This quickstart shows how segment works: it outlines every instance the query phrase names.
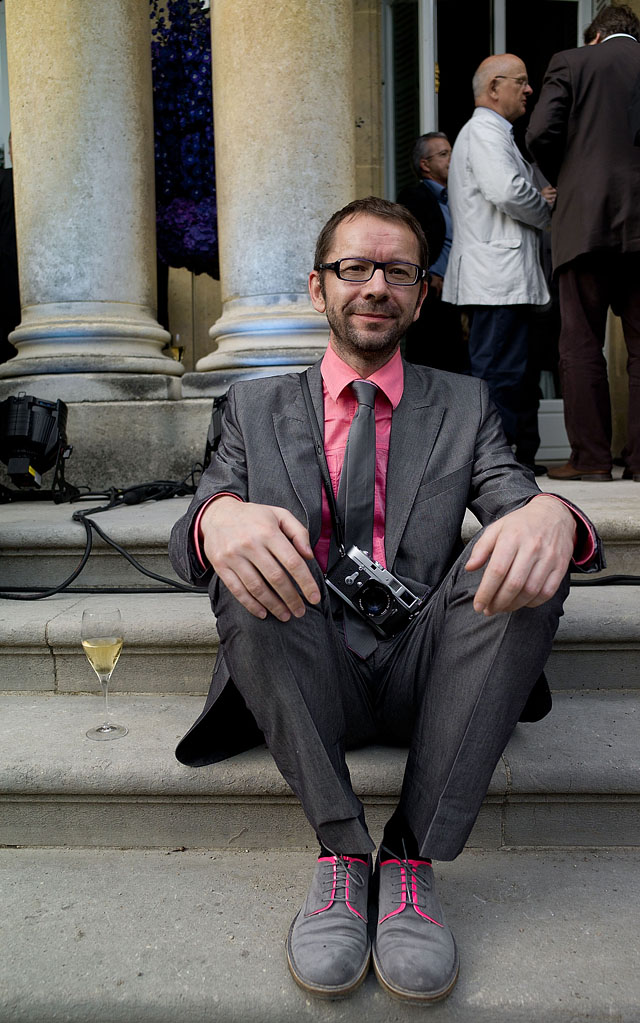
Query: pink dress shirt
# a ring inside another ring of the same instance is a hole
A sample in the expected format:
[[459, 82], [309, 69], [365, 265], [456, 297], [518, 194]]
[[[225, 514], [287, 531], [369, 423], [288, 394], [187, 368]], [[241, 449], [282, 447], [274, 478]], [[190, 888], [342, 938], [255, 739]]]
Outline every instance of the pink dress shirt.
[[[392, 412], [402, 397], [404, 382], [402, 361], [399, 349], [389, 362], [367, 379], [378, 387], [375, 404], [376, 442], [376, 456], [372, 558], [386, 567], [384, 545], [385, 531], [386, 483]], [[324, 432], [325, 452], [335, 496], [337, 494], [349, 430], [357, 408], [357, 401], [349, 385], [360, 376], [337, 356], [332, 348], [328, 347], [321, 365], [324, 400]], [[328, 500], [323, 487], [322, 494], [322, 521], [320, 538], [313, 551], [323, 572], [327, 569], [332, 527]]]

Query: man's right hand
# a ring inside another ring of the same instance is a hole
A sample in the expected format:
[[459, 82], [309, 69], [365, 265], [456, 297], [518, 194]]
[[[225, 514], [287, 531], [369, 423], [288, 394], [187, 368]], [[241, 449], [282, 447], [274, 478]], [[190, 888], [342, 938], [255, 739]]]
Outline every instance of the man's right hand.
[[305, 562], [313, 559], [308, 532], [288, 510], [279, 507], [241, 502], [230, 496], [221, 496], [211, 502], [204, 512], [200, 521], [201, 539], [206, 557], [220, 579], [236, 599], [254, 616], [264, 619], [269, 612], [283, 622], [292, 616], [301, 617], [306, 613], [304, 599], [315, 605], [321, 598], [317, 585]]

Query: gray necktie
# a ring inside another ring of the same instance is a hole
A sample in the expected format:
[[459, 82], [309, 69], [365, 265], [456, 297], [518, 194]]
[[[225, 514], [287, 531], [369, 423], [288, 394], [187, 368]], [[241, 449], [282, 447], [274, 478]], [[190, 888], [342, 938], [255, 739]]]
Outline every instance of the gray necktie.
[[[351, 385], [358, 401], [358, 407], [349, 431], [337, 497], [338, 509], [344, 524], [345, 544], [346, 551], [354, 544], [367, 552], [372, 557], [376, 452], [375, 405], [376, 385], [367, 380], [355, 380]], [[377, 640], [373, 631], [360, 617], [345, 606], [344, 611], [345, 634], [348, 646], [364, 659], [377, 648]]]

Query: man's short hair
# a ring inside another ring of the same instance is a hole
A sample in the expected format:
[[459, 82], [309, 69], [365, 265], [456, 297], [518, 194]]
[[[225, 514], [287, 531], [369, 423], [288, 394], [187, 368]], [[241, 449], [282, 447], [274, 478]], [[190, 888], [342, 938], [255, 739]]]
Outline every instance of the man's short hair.
[[411, 156], [411, 164], [416, 177], [421, 178], [422, 174], [420, 165], [420, 161], [426, 156], [427, 146], [428, 142], [432, 139], [439, 138], [449, 141], [447, 135], [442, 132], [433, 131], [422, 135], [416, 139]]
[[640, 43], [640, 21], [632, 9], [626, 4], [608, 6], [601, 10], [584, 32], [583, 38], [585, 44], [590, 44], [595, 38], [599, 32], [602, 38], [618, 33], [624, 33], [632, 36]]
[[480, 66], [476, 69], [472, 79], [472, 89], [474, 100], [478, 100], [485, 92], [489, 82], [495, 75], [493, 71], [483, 61]]
[[[418, 241], [420, 267], [427, 269], [429, 264], [428, 249], [425, 235], [419, 223], [406, 207], [379, 197], [370, 196], [352, 202], [332, 215], [320, 232], [316, 245], [314, 265], [316, 269], [326, 260], [332, 244], [337, 227], [344, 221], [362, 215], [367, 215], [402, 223], [412, 231]], [[367, 255], [364, 253], [350, 253], [350, 255]]]

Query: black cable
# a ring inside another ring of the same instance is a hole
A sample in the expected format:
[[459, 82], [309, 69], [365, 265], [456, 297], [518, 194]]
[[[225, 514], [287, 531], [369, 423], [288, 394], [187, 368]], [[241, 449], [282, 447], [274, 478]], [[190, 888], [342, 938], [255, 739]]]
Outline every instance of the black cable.
[[595, 579], [578, 578], [570, 580], [570, 586], [596, 586], [619, 585], [640, 585], [640, 576], [622, 574], [620, 575], [612, 575], [601, 578]]
[[[65, 592], [72, 594], [137, 594], [141, 595], [149, 594], [181, 593], [169, 587], [97, 587], [66, 587]], [[60, 590], [46, 591], [44, 587], [34, 587], [28, 592], [34, 594], [34, 596], [17, 597], [13, 595], [27, 588], [13, 587], [7, 587], [5, 592], [0, 592], [0, 598], [7, 599], [38, 599], [42, 597], [54, 595]], [[207, 592], [206, 588], [199, 589], [193, 588], [192, 592], [203, 594]]]
[[[87, 516], [126, 504], [131, 505], [140, 503], [145, 500], [159, 500], [175, 496], [184, 496], [196, 491], [195, 473], [202, 470], [199, 463], [191, 467], [190, 473], [181, 482], [162, 480], [132, 486], [124, 489], [110, 488], [106, 491], [90, 492], [77, 496], [76, 500], [98, 497], [108, 497], [107, 503], [87, 509], [74, 511], [72, 520], [82, 523], [86, 533], [85, 550], [76, 568], [64, 581], [55, 587], [8, 587], [0, 592], [0, 598], [18, 600], [36, 600], [55, 595], [65, 590], [70, 593], [172, 593], [176, 592], [201, 593], [206, 592], [206, 588], [192, 586], [150, 571], [140, 564], [133, 556], [101, 529], [95, 521]], [[92, 549], [93, 539], [92, 529], [139, 571], [150, 578], [166, 584], [164, 588], [152, 587], [70, 587], [70, 583], [80, 574], [86, 564]], [[186, 483], [190, 477], [191, 483]]]
[[84, 523], [88, 523], [107, 544], [111, 546], [127, 560], [134, 567], [143, 574], [157, 581], [165, 583], [175, 589], [185, 592], [203, 593], [202, 587], [196, 587], [174, 580], [170, 579], [145, 568], [123, 547], [105, 533], [101, 528], [94, 520], [87, 518], [88, 512], [75, 512], [73, 518], [77, 521], [81, 520]]
[[87, 535], [86, 540], [85, 550], [78, 565], [72, 574], [62, 583], [54, 588], [47, 589], [41, 592], [39, 588], [33, 588], [31, 591], [26, 588], [9, 588], [5, 591], [0, 591], [0, 598], [22, 600], [31, 600], [42, 599], [46, 597], [55, 595], [68, 586], [80, 573], [84, 567], [91, 552], [92, 546], [92, 531], [90, 525], [83, 521]]

